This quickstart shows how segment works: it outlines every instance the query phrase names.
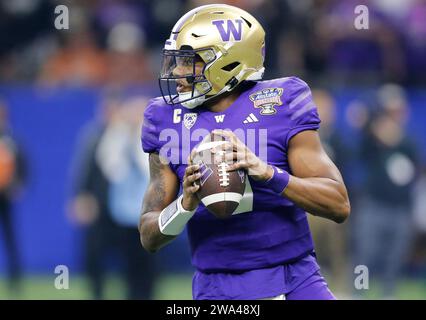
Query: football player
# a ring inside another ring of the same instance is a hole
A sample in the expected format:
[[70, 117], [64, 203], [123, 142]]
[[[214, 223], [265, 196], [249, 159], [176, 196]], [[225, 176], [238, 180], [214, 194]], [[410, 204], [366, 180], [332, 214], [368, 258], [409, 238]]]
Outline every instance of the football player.
[[[346, 220], [350, 212], [350, 205], [346, 188], [339, 171], [323, 150], [317, 131], [320, 121], [308, 84], [298, 78], [291, 77], [262, 81], [265, 50], [264, 29], [253, 16], [241, 9], [227, 5], [205, 5], [188, 12], [175, 25], [163, 49], [163, 63], [159, 80], [162, 96], [151, 100], [145, 112], [142, 133], [143, 150], [150, 154], [150, 184], [144, 198], [139, 230], [143, 247], [150, 252], [156, 251], [174, 239], [187, 227], [195, 273], [193, 279], [193, 299], [335, 299], [319, 270], [307, 220], [306, 212], [341, 223]], [[195, 195], [200, 186], [194, 184], [201, 176], [198, 165], [191, 162], [191, 150], [211, 131], [227, 140], [224, 157], [230, 162], [228, 170], [245, 169], [249, 175], [244, 196], [238, 208], [229, 219], [218, 219], [208, 211]]]

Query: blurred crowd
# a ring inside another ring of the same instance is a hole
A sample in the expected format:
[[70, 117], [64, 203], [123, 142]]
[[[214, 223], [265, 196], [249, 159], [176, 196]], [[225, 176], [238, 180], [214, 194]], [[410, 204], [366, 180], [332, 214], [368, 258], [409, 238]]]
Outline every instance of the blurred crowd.
[[354, 273], [358, 265], [368, 267], [369, 277], [380, 298], [395, 299], [398, 282], [409, 270], [408, 265], [425, 277], [426, 257], [424, 253], [425, 248], [426, 218], [424, 174], [422, 170], [425, 165], [420, 155], [419, 145], [407, 128], [410, 107], [405, 91], [401, 86], [393, 84], [384, 84], [367, 99], [354, 100], [347, 109], [347, 120], [345, 124], [353, 130], [358, 140], [354, 145], [345, 140], [337, 125], [336, 116], [339, 112], [334, 97], [327, 90], [315, 89], [313, 95], [319, 111], [322, 123], [319, 132], [326, 151], [341, 171], [346, 183], [350, 195], [352, 207], [352, 215], [349, 222], [343, 226], [334, 224], [329, 221], [310, 216], [310, 223], [320, 263], [324, 272], [329, 272], [336, 292], [344, 297], [362, 297], [366, 291], [358, 290], [354, 285]]
[[140, 141], [141, 115], [148, 100], [141, 98], [123, 98], [108, 94], [102, 102], [96, 119], [83, 128], [78, 140], [73, 171], [74, 180], [73, 187], [73, 196], [69, 207], [72, 221], [83, 227], [86, 233], [83, 252], [85, 269], [87, 273], [94, 299], [103, 299], [108, 266], [107, 259], [114, 253], [117, 261], [122, 261], [120, 270], [124, 278], [127, 299], [148, 299], [152, 297], [153, 284], [155, 280], [155, 261], [141, 247], [137, 229], [142, 199], [149, 180], [148, 155], [141, 152]]
[[[426, 168], [418, 146], [407, 133], [407, 121], [410, 115], [410, 103], [404, 88], [426, 85], [426, 0], [343, 0], [228, 0], [223, 2], [238, 6], [254, 14], [265, 27], [267, 39], [266, 78], [298, 75], [311, 84], [322, 122], [320, 133], [327, 152], [341, 170], [349, 189], [353, 210], [351, 220], [344, 226], [310, 216], [310, 220], [320, 263], [333, 288], [349, 297], [362, 293], [353, 291], [353, 268], [358, 265], [368, 265], [373, 280], [382, 283], [382, 297], [394, 298], [398, 280], [408, 267], [420, 269], [424, 278], [426, 271]], [[69, 205], [70, 219], [85, 229], [84, 252], [84, 266], [90, 281], [94, 298], [102, 299], [106, 272], [105, 256], [114, 250], [121, 255], [128, 298], [151, 298], [158, 270], [152, 256], [146, 255], [140, 246], [136, 227], [143, 192], [148, 180], [147, 158], [140, 149], [141, 116], [148, 97], [129, 97], [114, 93], [125, 87], [142, 85], [155, 86], [161, 55], [161, 48], [171, 29], [180, 16], [193, 7], [217, 1], [189, 0], [18, 0], [14, 1], [0, 0], [0, 84], [26, 83], [49, 86], [107, 87], [94, 121], [82, 128], [73, 165], [73, 192]], [[3, 228], [12, 287], [20, 275], [20, 261], [11, 219], [12, 203], [25, 179], [24, 160], [8, 129], [6, 101], [0, 103], [0, 223]], [[352, 102], [348, 108], [338, 105], [330, 89], [343, 86], [359, 87], [377, 88], [367, 99]], [[54, 25], [54, 7], [59, 4], [68, 6], [70, 15], [69, 30], [55, 30]], [[369, 8], [369, 30], [354, 29], [354, 7], [362, 3]], [[337, 115], [347, 109], [345, 125], [358, 140], [349, 144], [339, 130]]]
[[[12, 1], [0, 0], [0, 82], [37, 82], [43, 84], [112, 85], [145, 83], [154, 80], [157, 74], [161, 48], [171, 29], [180, 16], [193, 7], [217, 1], [195, 0], [26, 0]], [[236, 5], [254, 14], [267, 30], [267, 77], [279, 77], [285, 75], [296, 75], [317, 83], [354, 84], [368, 84], [389, 81], [405, 84], [420, 84], [426, 81], [426, 0], [391, 1], [381, 0], [305, 0], [301, 1], [279, 0], [228, 0], [222, 2]], [[60, 4], [69, 7], [69, 30], [56, 30], [54, 26], [54, 7]], [[357, 5], [367, 5], [369, 16], [367, 30], [357, 30], [353, 24], [357, 15], [354, 10]]]
[[25, 157], [21, 147], [14, 138], [10, 131], [8, 116], [7, 103], [4, 101], [0, 101], [0, 225], [4, 247], [6, 252], [7, 264], [8, 286], [13, 291], [17, 290], [22, 270], [19, 254], [19, 250], [15, 232], [13, 214], [13, 207], [14, 201], [18, 199], [22, 190], [26, 183], [27, 169]]

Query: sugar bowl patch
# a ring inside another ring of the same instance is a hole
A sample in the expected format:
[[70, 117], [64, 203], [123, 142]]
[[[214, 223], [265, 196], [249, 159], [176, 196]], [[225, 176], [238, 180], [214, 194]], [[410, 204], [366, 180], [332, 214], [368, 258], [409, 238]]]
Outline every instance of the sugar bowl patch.
[[272, 115], [277, 112], [275, 107], [283, 104], [281, 98], [283, 92], [283, 88], [265, 88], [250, 95], [249, 98], [253, 103], [255, 108], [261, 108], [260, 113], [262, 115]]

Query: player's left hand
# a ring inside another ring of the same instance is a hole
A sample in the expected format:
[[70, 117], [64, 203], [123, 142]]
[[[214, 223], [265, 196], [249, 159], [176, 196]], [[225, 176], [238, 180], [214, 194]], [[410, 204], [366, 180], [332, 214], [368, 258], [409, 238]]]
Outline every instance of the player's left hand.
[[227, 142], [216, 149], [213, 149], [212, 152], [221, 152], [224, 159], [228, 164], [227, 171], [234, 171], [240, 169], [246, 170], [249, 176], [256, 180], [265, 181], [271, 178], [273, 174], [273, 170], [267, 163], [263, 161], [252, 152], [232, 131], [226, 130], [214, 130], [213, 134], [223, 137]]

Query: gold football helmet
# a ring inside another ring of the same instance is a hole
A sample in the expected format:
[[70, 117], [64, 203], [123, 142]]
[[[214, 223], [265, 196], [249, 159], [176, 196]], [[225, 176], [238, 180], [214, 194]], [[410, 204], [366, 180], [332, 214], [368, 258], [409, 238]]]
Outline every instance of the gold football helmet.
[[[179, 103], [188, 108], [197, 107], [207, 100], [234, 89], [238, 84], [245, 80], [261, 80], [264, 72], [265, 38], [265, 33], [259, 22], [251, 15], [245, 11], [233, 6], [221, 4], [213, 4], [198, 7], [190, 11], [180, 18], [173, 28], [170, 37], [165, 43], [163, 51], [163, 61], [159, 79], [161, 93], [166, 103], [171, 104]], [[190, 86], [193, 90], [178, 90], [183, 87], [182, 82]]]

